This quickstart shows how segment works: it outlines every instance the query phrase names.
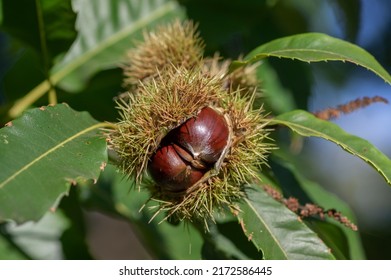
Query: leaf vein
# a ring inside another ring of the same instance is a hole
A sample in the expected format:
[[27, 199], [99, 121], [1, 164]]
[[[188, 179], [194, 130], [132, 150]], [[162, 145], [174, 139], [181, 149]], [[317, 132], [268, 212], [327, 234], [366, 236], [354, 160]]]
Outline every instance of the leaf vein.
[[7, 184], [25, 171], [32, 166], [41, 160], [45, 157], [53, 153], [59, 149], [64, 147], [67, 143], [81, 136], [86, 133], [103, 126], [107, 124], [104, 123], [100, 123], [93, 125], [82, 130], [61, 142], [59, 143], [55, 146], [49, 149], [44, 153], [43, 153], [39, 156], [22, 167], [10, 176], [7, 179], [0, 183], [0, 189], [4, 188]]
[[[271, 233], [273, 232], [272, 231], [268, 225], [264, 220], [259, 214], [258, 212], [253, 206], [248, 199], [244, 199], [250, 208], [255, 214], [263, 223], [264, 225], [270, 233]], [[277, 240], [273, 234], [270, 234], [272, 235], [271, 236], [275, 241], [275, 242], [279, 247], [282, 252], [287, 259], [288, 259], [288, 257], [285, 251], [282, 249], [283, 247], [280, 243], [278, 239]]]

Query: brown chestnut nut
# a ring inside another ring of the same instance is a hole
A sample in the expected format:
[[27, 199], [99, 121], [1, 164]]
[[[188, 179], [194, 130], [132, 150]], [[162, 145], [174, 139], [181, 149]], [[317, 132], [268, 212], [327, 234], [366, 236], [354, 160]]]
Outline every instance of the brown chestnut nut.
[[182, 159], [178, 154], [172, 145], [168, 145], [162, 147], [158, 149], [156, 153], [152, 156], [150, 165], [149, 166], [149, 171], [153, 179], [162, 187], [171, 192], [179, 192], [185, 190], [194, 184], [201, 179], [205, 172], [205, 170], [199, 170], [193, 167], [187, 162]]
[[213, 109], [209, 107], [204, 107], [197, 116], [190, 119], [180, 126], [177, 135], [178, 144], [183, 147], [191, 153], [195, 159], [199, 159], [205, 162], [214, 164], [220, 157], [228, 142], [229, 132], [228, 126], [224, 116]]
[[160, 147], [151, 158], [151, 161], [148, 167], [150, 173], [155, 182], [168, 191], [175, 192], [180, 192], [185, 190], [193, 185], [202, 178], [205, 173], [212, 168], [214, 164], [218, 161], [228, 142], [229, 134], [229, 128], [224, 116], [208, 106], [201, 110], [197, 116], [189, 119], [181, 125], [169, 133], [162, 141]]

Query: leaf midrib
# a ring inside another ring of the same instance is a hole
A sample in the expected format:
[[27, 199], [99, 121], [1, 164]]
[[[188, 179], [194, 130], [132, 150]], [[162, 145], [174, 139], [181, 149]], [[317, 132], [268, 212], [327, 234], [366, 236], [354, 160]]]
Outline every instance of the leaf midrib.
[[[64, 63], [58, 70], [53, 70], [50, 78], [53, 85], [56, 85], [69, 74], [106, 48], [115, 44], [125, 37], [167, 13], [176, 9], [174, 2], [168, 2], [158, 9], [157, 9], [147, 18], [140, 19], [136, 21], [130, 26], [126, 27], [103, 40], [97, 47], [84, 52], [68, 63]], [[50, 87], [50, 85], [47, 80], [44, 80], [27, 93], [24, 97], [18, 100], [13, 107], [9, 110], [8, 115], [12, 118], [19, 116], [25, 109], [48, 91]]]
[[143, 18], [136, 21], [131, 25], [125, 27], [119, 31], [108, 37], [104, 40], [95, 48], [91, 49], [75, 59], [73, 59], [71, 63], [65, 64], [65, 66], [53, 74], [53, 82], [57, 83], [67, 75], [75, 69], [76, 69], [82, 65], [87, 61], [101, 52], [101, 51], [106, 49], [115, 44], [130, 34], [152, 22], [163, 15], [167, 13], [171, 10], [175, 9], [173, 2], [168, 2], [158, 9], [150, 14], [147, 18]]
[[288, 257], [286, 253], [283, 249], [283, 247], [279, 241], [279, 240], [274, 237], [270, 228], [265, 221], [263, 217], [259, 215], [258, 211], [255, 209], [247, 198], [244, 199], [250, 208], [255, 214], [262, 222], [263, 224], [270, 234], [270, 235], [275, 242], [278, 246], [279, 247], [281, 252], [282, 252], [286, 259], [288, 259]]
[[89, 132], [100, 127], [102, 127], [102, 123], [98, 123], [94, 125], [93, 125], [82, 130], [61, 142], [56, 145], [48, 150], [19, 169], [5, 180], [4, 181], [0, 183], [0, 189], [4, 188], [7, 184], [21, 174], [26, 170], [47, 156], [57, 151], [58, 149], [63, 148], [68, 143], [84, 134]]

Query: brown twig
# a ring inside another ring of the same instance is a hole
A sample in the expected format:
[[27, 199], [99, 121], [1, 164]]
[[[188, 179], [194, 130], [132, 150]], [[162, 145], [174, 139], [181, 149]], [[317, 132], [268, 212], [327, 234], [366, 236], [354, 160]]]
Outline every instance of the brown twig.
[[364, 108], [374, 103], [379, 103], [379, 102], [383, 103], [388, 104], [388, 100], [384, 98], [379, 96], [374, 96], [376, 97], [365, 97], [354, 100], [345, 104], [339, 105], [338, 106], [333, 108], [329, 108], [313, 113], [317, 118], [325, 120], [329, 120], [338, 118], [341, 114], [348, 114], [359, 109]]
[[309, 203], [302, 205], [299, 203], [298, 199], [293, 197], [285, 198], [282, 195], [282, 194], [270, 186], [265, 184], [263, 187], [266, 192], [272, 197], [276, 200], [283, 204], [294, 213], [298, 214], [301, 218], [316, 217], [316, 216], [323, 220], [326, 215], [331, 218], [335, 220], [354, 231], [358, 231], [358, 227], [346, 217], [339, 212], [334, 209], [329, 209], [325, 210], [325, 209], [315, 204]]

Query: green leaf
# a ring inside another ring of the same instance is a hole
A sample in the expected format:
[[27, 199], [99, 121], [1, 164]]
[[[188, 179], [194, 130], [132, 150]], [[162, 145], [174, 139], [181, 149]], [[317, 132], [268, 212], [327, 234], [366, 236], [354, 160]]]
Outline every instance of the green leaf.
[[78, 91], [89, 77], [98, 71], [118, 66], [122, 63], [127, 50], [133, 46], [135, 39], [141, 38], [142, 31], [155, 25], [179, 15], [180, 10], [174, 2], [166, 0], [154, 0], [148, 1], [130, 0], [106, 0], [86, 1], [74, 0], [74, 6], [78, 14], [76, 25], [78, 31], [78, 35], [76, 40], [62, 61], [53, 68], [53, 77], [54, 81], [61, 81], [60, 86], [70, 91]]
[[[278, 161], [278, 163], [286, 168], [292, 173], [300, 187], [305, 193], [309, 197], [310, 201], [326, 209], [335, 209], [341, 213], [354, 223], [356, 223], [356, 218], [349, 206], [335, 195], [329, 192], [317, 183], [306, 178], [305, 175], [304, 168], [306, 168], [300, 160], [290, 156], [284, 149], [281, 149], [273, 151], [273, 159]], [[365, 256], [361, 241], [359, 232], [350, 229], [331, 219], [327, 219], [328, 225], [324, 223], [315, 223], [311, 221], [313, 228], [328, 245], [336, 257], [341, 256], [335, 251], [348, 252], [343, 254], [345, 258], [354, 259], [365, 259]], [[345, 236], [342, 237], [333, 226], [336, 226], [340, 228]], [[294, 184], [290, 183], [290, 188]]]
[[349, 259], [349, 245], [347, 237], [344, 233], [342, 229], [337, 225], [320, 220], [312, 219], [311, 218], [305, 221], [307, 226], [317, 234], [325, 243], [330, 249], [330, 250], [337, 260], [344, 260]]
[[[307, 179], [301, 174], [294, 173], [296, 177], [307, 194], [312, 198], [314, 202], [326, 209], [335, 209], [340, 212], [345, 216], [349, 218], [350, 221], [357, 222], [354, 214], [348, 205], [340, 200], [339, 198], [323, 189], [318, 184]], [[345, 245], [349, 245], [349, 254], [351, 259], [365, 259], [365, 255], [360, 238], [360, 234], [346, 227], [339, 224], [347, 239]], [[338, 222], [329, 221], [335, 224]]]
[[[96, 0], [92, 1], [74, 0], [73, 6], [78, 15], [76, 23], [78, 35], [75, 41], [63, 59], [52, 68], [51, 75], [52, 84], [59, 85], [67, 91], [74, 92], [80, 91], [85, 86], [85, 82], [96, 72], [110, 68], [119, 67], [127, 50], [133, 46], [136, 39], [140, 39], [143, 31], [155, 25], [183, 15], [175, 1], [169, 0], [151, 0], [147, 1], [133, 0]], [[11, 119], [19, 116], [24, 110], [47, 92], [50, 88], [48, 81], [43, 81], [29, 92], [14, 105], [9, 112]]]
[[216, 223], [209, 223], [208, 228], [208, 232], [206, 232], [202, 225], [199, 229], [202, 234], [203, 234], [204, 242], [202, 249], [202, 255], [203, 259], [262, 259], [262, 255], [245, 236], [236, 218], [231, 215], [230, 221], [221, 222], [216, 220]]
[[280, 38], [260, 46], [252, 51], [245, 57], [243, 61], [233, 61], [229, 69], [233, 70], [237, 68], [269, 57], [286, 58], [295, 59], [306, 62], [336, 61], [349, 62], [359, 65], [375, 73], [388, 83], [391, 84], [391, 76], [377, 61], [373, 56], [363, 49], [358, 46], [342, 40], [320, 33], [306, 33]]
[[11, 240], [9, 236], [4, 236], [2, 227], [5, 226], [0, 224], [0, 260], [16, 260], [31, 259], [27, 256], [25, 252], [24, 252]]
[[249, 186], [246, 190], [247, 197], [239, 204], [240, 210], [238, 217], [243, 229], [249, 240], [253, 242], [257, 249], [262, 251], [265, 259], [334, 259], [334, 257], [330, 252], [321, 239], [312, 231], [292, 212], [283, 205], [272, 198], [258, 186]]
[[391, 160], [370, 143], [368, 141], [356, 136], [347, 133], [336, 124], [316, 118], [315, 116], [305, 111], [300, 110], [296, 110], [278, 116], [271, 120], [271, 124], [277, 124], [286, 126], [302, 136], [309, 137], [319, 137], [335, 143], [348, 152], [362, 159], [374, 168], [378, 173], [382, 175], [388, 184], [391, 185]]
[[219, 232], [216, 225], [213, 224], [209, 226], [209, 232], [204, 235], [204, 243], [202, 249], [202, 255], [203, 259], [250, 259], [238, 247], [236, 243], [233, 242], [226, 237], [223, 232]]
[[102, 121], [117, 122], [119, 118], [119, 114], [116, 103], [115, 98], [114, 98], [118, 93], [123, 91], [122, 85], [123, 81], [123, 74], [120, 68], [113, 69], [102, 71], [93, 76], [88, 83], [87, 87], [79, 94], [69, 94], [59, 90], [58, 98], [69, 105], [76, 110], [87, 111], [97, 120]]
[[60, 239], [63, 233], [69, 227], [70, 221], [63, 215], [61, 211], [57, 211], [54, 213], [49, 212], [44, 215], [42, 219], [37, 222], [28, 222], [21, 225], [17, 225], [11, 222], [6, 224], [5, 228], [9, 235], [20, 250], [22, 250], [32, 259], [51, 260], [49, 259], [56, 260], [63, 259], [64, 255], [62, 245]]
[[97, 180], [101, 168], [107, 161], [106, 143], [102, 136], [97, 133], [97, 128], [104, 126], [96, 122], [87, 112], [76, 112], [66, 105], [61, 105], [37, 108], [28, 111], [21, 117], [0, 130], [0, 220], [11, 219], [19, 223], [31, 220], [37, 220], [47, 211], [56, 207], [60, 198], [68, 192], [70, 185], [79, 181], [88, 179]]

